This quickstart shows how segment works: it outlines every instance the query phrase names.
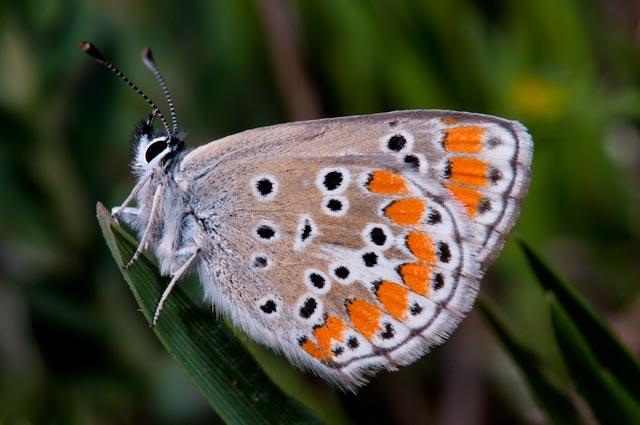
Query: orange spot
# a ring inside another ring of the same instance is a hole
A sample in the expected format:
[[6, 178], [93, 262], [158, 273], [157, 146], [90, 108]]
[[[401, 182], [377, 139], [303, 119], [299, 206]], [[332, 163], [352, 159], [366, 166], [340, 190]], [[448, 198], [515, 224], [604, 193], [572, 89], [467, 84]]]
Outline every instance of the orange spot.
[[443, 123], [448, 124], [455, 124], [460, 121], [459, 120], [458, 118], [450, 117], [446, 118], [443, 118], [442, 121]]
[[424, 233], [414, 231], [410, 233], [407, 238], [407, 244], [411, 252], [419, 259], [427, 263], [432, 264], [436, 264], [436, 255], [433, 242], [430, 236]]
[[355, 299], [348, 304], [347, 307], [351, 320], [356, 330], [362, 334], [367, 339], [371, 340], [377, 332], [381, 330], [379, 322], [383, 315], [382, 311], [373, 305], [361, 299]]
[[324, 355], [320, 349], [316, 344], [309, 340], [305, 340], [301, 345], [301, 348], [308, 354], [312, 357], [320, 361], [322, 361], [326, 359], [325, 355]]
[[409, 290], [397, 284], [387, 281], [383, 281], [377, 289], [376, 294], [378, 298], [384, 307], [385, 310], [393, 317], [398, 320], [406, 320], [408, 307], [408, 298]]
[[476, 190], [463, 187], [455, 185], [445, 185], [453, 194], [457, 200], [464, 204], [467, 210], [467, 214], [474, 219], [477, 213], [478, 206], [483, 197], [481, 193]]
[[370, 182], [366, 183], [369, 190], [376, 193], [389, 194], [405, 194], [409, 193], [404, 178], [397, 174], [386, 171], [375, 171], [371, 176]]
[[421, 218], [425, 210], [425, 201], [420, 198], [409, 198], [396, 201], [387, 206], [384, 211], [386, 217], [398, 224], [404, 226], [414, 225], [419, 224]]
[[485, 132], [485, 129], [478, 127], [469, 126], [467, 127], [457, 127], [444, 130], [446, 134], [444, 145], [445, 149], [451, 152], [476, 153], [480, 152], [483, 148], [482, 143], [482, 138]]
[[326, 320], [325, 324], [315, 329], [314, 335], [321, 349], [327, 356], [332, 357], [331, 348], [331, 344], [332, 340], [336, 340], [341, 343], [343, 339], [343, 333], [346, 328], [345, 324], [340, 318], [333, 316], [329, 316]]
[[429, 290], [431, 268], [421, 263], [409, 263], [401, 266], [400, 271], [403, 281], [412, 291], [420, 295], [426, 296]]
[[487, 186], [487, 179], [488, 163], [479, 159], [459, 157], [451, 159], [451, 176], [450, 180], [458, 183], [480, 187]]

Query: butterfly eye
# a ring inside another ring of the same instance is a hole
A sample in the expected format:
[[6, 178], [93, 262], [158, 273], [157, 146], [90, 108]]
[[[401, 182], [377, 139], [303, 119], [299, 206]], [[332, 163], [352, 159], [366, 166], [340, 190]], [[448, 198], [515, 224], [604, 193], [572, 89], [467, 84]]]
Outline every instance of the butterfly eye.
[[167, 147], [166, 140], [162, 139], [151, 143], [147, 148], [145, 154], [145, 160], [149, 163]]

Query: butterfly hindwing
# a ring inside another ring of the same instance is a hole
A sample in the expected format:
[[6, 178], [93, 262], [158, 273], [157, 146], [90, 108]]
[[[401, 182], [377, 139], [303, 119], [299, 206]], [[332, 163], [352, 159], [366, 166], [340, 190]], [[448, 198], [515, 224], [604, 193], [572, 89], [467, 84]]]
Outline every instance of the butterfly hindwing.
[[360, 383], [370, 371], [410, 363], [434, 345], [442, 342], [471, 308], [484, 270], [499, 251], [519, 211], [520, 204], [528, 185], [532, 142], [522, 127], [514, 122], [482, 115], [441, 111], [411, 111], [288, 124], [244, 132], [201, 147], [186, 155], [175, 177], [176, 183], [189, 186], [195, 213], [204, 227], [199, 243], [208, 245], [199, 267], [207, 297], [251, 336], [338, 385], [349, 388]]

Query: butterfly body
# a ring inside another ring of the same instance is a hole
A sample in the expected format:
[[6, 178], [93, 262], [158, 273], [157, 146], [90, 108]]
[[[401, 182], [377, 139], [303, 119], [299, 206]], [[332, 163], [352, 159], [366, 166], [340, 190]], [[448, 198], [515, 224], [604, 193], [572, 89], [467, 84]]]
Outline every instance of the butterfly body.
[[153, 137], [146, 126], [138, 135], [133, 168], [139, 180], [134, 192], [139, 207], [116, 209], [116, 214], [139, 230], [142, 244], [158, 257], [162, 273], [175, 276], [170, 286], [189, 270], [198, 270], [206, 300], [230, 317], [233, 323], [257, 341], [285, 355], [297, 366], [310, 370], [339, 387], [351, 389], [366, 382], [366, 378], [380, 369], [392, 369], [412, 362], [447, 338], [473, 305], [483, 273], [498, 254], [517, 217], [530, 180], [531, 138], [519, 123], [485, 115], [447, 111], [419, 110], [293, 123], [245, 131], [185, 152], [181, 138]]

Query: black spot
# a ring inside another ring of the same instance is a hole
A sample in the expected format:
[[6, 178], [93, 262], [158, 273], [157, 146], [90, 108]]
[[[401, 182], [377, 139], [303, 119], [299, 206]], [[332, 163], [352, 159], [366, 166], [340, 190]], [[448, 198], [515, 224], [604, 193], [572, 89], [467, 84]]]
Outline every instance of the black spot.
[[376, 294], [376, 296], [379, 289], [379, 288], [382, 284], [382, 280], [379, 280], [372, 282], [373, 290], [374, 294]]
[[495, 137], [490, 137], [486, 142], [487, 147], [490, 148], [494, 148], [498, 146], [503, 143], [499, 139]]
[[277, 307], [276, 303], [272, 300], [268, 300], [265, 304], [261, 305], [260, 308], [264, 313], [269, 314], [273, 313], [277, 311]]
[[488, 178], [491, 184], [495, 184], [500, 180], [501, 180], [503, 176], [502, 172], [498, 169], [494, 167], [490, 167], [488, 173]]
[[380, 333], [380, 337], [383, 339], [390, 339], [394, 337], [395, 335], [395, 330], [391, 324], [387, 322], [384, 326], [384, 331]]
[[275, 235], [275, 230], [269, 226], [265, 225], [261, 225], [256, 231], [259, 237], [263, 239], [272, 239]]
[[301, 235], [301, 240], [304, 241], [311, 235], [312, 229], [311, 225], [307, 219]]
[[336, 357], [340, 356], [344, 351], [344, 348], [340, 346], [338, 346], [332, 350], [333, 355]]
[[439, 256], [440, 261], [444, 263], [448, 263], [450, 261], [451, 257], [451, 253], [450, 248], [448, 244], [444, 242], [438, 242], [438, 246]]
[[370, 236], [372, 242], [377, 245], [380, 246], [384, 245], [386, 243], [387, 237], [385, 234], [383, 229], [378, 227], [374, 227], [376, 228], [371, 229]]
[[398, 125], [398, 120], [394, 120], [389, 122], [388, 121], [388, 125], [391, 127], [394, 127]]
[[315, 311], [317, 307], [317, 301], [313, 298], [308, 298], [300, 309], [300, 316], [305, 319], [307, 319], [312, 316]]
[[367, 176], [367, 179], [364, 186], [368, 188], [368, 187], [372, 181], [374, 177], [374, 175], [375, 174], [371, 173]]
[[268, 261], [266, 257], [262, 256], [258, 256], [254, 258], [254, 263], [253, 263], [255, 267], [263, 268], [267, 267], [268, 263]]
[[266, 196], [273, 192], [274, 185], [272, 181], [266, 178], [263, 178], [256, 182], [256, 188], [258, 191], [262, 196]]
[[165, 140], [160, 140], [153, 143], [148, 146], [145, 152], [145, 161], [150, 162], [165, 149], [167, 145]]
[[411, 305], [410, 311], [411, 315], [416, 316], [420, 314], [423, 310], [423, 307], [416, 303], [413, 303], [412, 307]]
[[298, 338], [298, 340], [297, 340], [299, 345], [302, 346], [308, 341], [308, 338], [305, 336], [301, 336], [303, 337]]
[[308, 276], [313, 286], [319, 289], [322, 289], [325, 285], [325, 278], [322, 276], [316, 273], [312, 273]]
[[342, 183], [344, 178], [342, 173], [338, 171], [331, 171], [325, 175], [323, 184], [327, 190], [332, 191], [338, 188]]
[[406, 145], [406, 140], [404, 136], [400, 134], [396, 134], [389, 139], [387, 145], [388, 149], [392, 151], [397, 152], [401, 151]]
[[443, 176], [445, 179], [449, 179], [451, 178], [452, 170], [452, 165], [451, 161], [447, 161], [443, 172]]
[[334, 270], [335, 276], [341, 279], [345, 279], [349, 277], [350, 272], [347, 268], [343, 266], [339, 266]]
[[441, 289], [444, 285], [444, 279], [441, 273], [436, 273], [434, 277], [432, 287], [433, 285], [433, 289], [437, 290]]
[[490, 200], [486, 198], [482, 198], [479, 203], [477, 208], [477, 212], [481, 214], [485, 213], [491, 210], [492, 208], [491, 202]]
[[367, 267], [374, 267], [377, 263], [378, 258], [377, 254], [373, 252], [370, 252], [363, 255], [362, 258], [364, 262]]
[[342, 202], [340, 200], [334, 199], [330, 199], [327, 203], [326, 205], [328, 209], [334, 212], [337, 212], [342, 210], [343, 206]]
[[351, 349], [355, 349], [359, 347], [359, 343], [357, 339], [357, 338], [352, 336], [347, 340], [347, 344]]
[[404, 162], [409, 165], [410, 165], [412, 169], [417, 170], [421, 169], [420, 168], [420, 160], [417, 156], [413, 155], [406, 155], [404, 158]]
[[442, 221], [442, 217], [439, 211], [438, 211], [434, 209], [430, 209], [428, 216], [428, 224], [432, 225], [441, 223]]

